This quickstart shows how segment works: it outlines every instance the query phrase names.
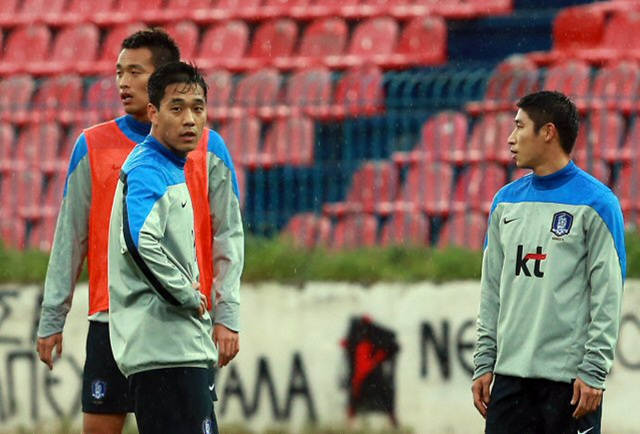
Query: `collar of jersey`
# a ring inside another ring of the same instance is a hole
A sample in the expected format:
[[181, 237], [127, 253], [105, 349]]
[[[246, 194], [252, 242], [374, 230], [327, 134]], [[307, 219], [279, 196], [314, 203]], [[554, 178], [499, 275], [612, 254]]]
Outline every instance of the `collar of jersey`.
[[177, 166], [182, 169], [183, 169], [186, 163], [187, 159], [179, 156], [166, 147], [150, 134], [145, 139], [141, 144], [142, 145], [150, 148], [158, 152]]
[[534, 188], [544, 190], [553, 189], [563, 185], [567, 182], [578, 172], [578, 168], [572, 160], [565, 167], [558, 171], [549, 175], [542, 176], [532, 175], [532, 184]]
[[151, 123], [137, 121], [132, 115], [125, 115], [124, 120], [128, 128], [133, 132], [145, 138], [150, 132], [151, 127]]

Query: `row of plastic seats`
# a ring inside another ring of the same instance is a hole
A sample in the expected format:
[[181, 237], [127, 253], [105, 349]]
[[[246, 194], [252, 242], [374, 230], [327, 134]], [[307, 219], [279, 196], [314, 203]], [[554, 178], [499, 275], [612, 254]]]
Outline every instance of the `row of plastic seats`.
[[[384, 109], [383, 72], [375, 66], [364, 66], [349, 69], [335, 78], [335, 74], [323, 67], [300, 70], [290, 75], [287, 80], [275, 69], [263, 69], [238, 77], [226, 70], [215, 70], [204, 75], [210, 89], [208, 95], [208, 116], [210, 120], [221, 120], [249, 115], [256, 115], [266, 119], [289, 116], [302, 113], [314, 118], [329, 120], [355, 116], [369, 116], [381, 113]], [[42, 80], [38, 84], [31, 75], [14, 75], [0, 82], [0, 120], [17, 124], [36, 123], [54, 120], [67, 124], [88, 118], [107, 119], [120, 115], [122, 111], [119, 93], [113, 76], [100, 77], [96, 80], [85, 80], [77, 75], [61, 75]]]
[[626, 114], [640, 110], [640, 62], [633, 60], [622, 60], [594, 69], [584, 60], [576, 59], [561, 60], [545, 68], [539, 68], [529, 57], [518, 55], [507, 59], [495, 68], [488, 80], [483, 100], [467, 103], [466, 110], [473, 115], [493, 111], [514, 110], [516, 101], [522, 96], [540, 89], [560, 91], [573, 98], [582, 113], [592, 110], [619, 110]]
[[[369, 62], [385, 68], [404, 68], [412, 66], [442, 64], [446, 59], [447, 30], [443, 19], [436, 17], [418, 17], [404, 24], [390, 17], [375, 17], [358, 23], [351, 32], [344, 18], [333, 17], [314, 21], [301, 33], [296, 22], [288, 17], [266, 21], [257, 28], [252, 38], [250, 28], [246, 22], [230, 20], [212, 25], [202, 30], [192, 21], [171, 22], [166, 30], [175, 38], [181, 48], [183, 58], [193, 60], [202, 68], [224, 67], [236, 71], [254, 70], [269, 66], [285, 70], [314, 65], [324, 65], [336, 70]], [[54, 37], [50, 28], [41, 24], [23, 26], [13, 29], [6, 38], [0, 71], [4, 75], [26, 72], [38, 75], [49, 75], [76, 71], [86, 75], [110, 72], [119, 51], [122, 38], [145, 25], [141, 23], [131, 23], [112, 28], [103, 36], [96, 24], [84, 23], [76, 26], [68, 26], [59, 30]]]
[[106, 0], [98, 2], [88, 2], [84, 0], [4, 0], [0, 14], [0, 26], [11, 26], [41, 22], [56, 26], [93, 22], [102, 25], [111, 25], [140, 20], [150, 23], [164, 23], [182, 19], [189, 19], [199, 23], [208, 23], [230, 19], [259, 20], [277, 17], [288, 16], [303, 20], [316, 18], [338, 16], [357, 19], [385, 15], [400, 18], [427, 16], [443, 16], [449, 18], [471, 18], [508, 13], [513, 9], [512, 0], [449, 0], [445, 2], [437, 0], [237, 0], [140, 0], [134, 5], [124, 0]]
[[[283, 230], [281, 236], [292, 242], [294, 246], [305, 249], [324, 248], [335, 250], [344, 250], [369, 247], [398, 245], [405, 246], [430, 246], [433, 229], [429, 218], [420, 210], [397, 210], [382, 219], [370, 214], [356, 213], [340, 217], [334, 225], [328, 216], [309, 213], [302, 213], [294, 215]], [[481, 249], [484, 237], [487, 220], [486, 214], [473, 212], [462, 212], [449, 215], [438, 232], [436, 246], [443, 248], [449, 246], [465, 247], [476, 250]]]

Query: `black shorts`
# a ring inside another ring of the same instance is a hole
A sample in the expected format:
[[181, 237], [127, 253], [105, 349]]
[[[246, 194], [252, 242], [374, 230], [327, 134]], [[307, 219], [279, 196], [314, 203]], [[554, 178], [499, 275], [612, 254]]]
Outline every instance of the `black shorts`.
[[135, 404], [135, 413], [139, 434], [155, 434], [159, 433], [186, 434], [200, 433], [205, 434], [218, 434], [217, 422], [214, 411], [215, 392], [213, 367], [209, 369], [199, 368], [177, 367], [150, 370], [134, 374], [129, 377], [130, 388]]
[[572, 434], [586, 432], [590, 434], [601, 434], [602, 403], [597, 411], [588, 414], [578, 421], [571, 417], [577, 406], [570, 404], [573, 393], [573, 384], [540, 379], [527, 379], [500, 375], [496, 375], [491, 392], [489, 405], [487, 409], [486, 428], [486, 434], [509, 434], [513, 433], [526, 434]]
[[82, 413], [111, 414], [121, 414], [134, 411], [130, 395], [128, 382], [117, 366], [112, 353], [109, 335], [109, 324], [89, 320], [89, 328], [86, 346], [86, 357], [83, 375], [82, 400]]

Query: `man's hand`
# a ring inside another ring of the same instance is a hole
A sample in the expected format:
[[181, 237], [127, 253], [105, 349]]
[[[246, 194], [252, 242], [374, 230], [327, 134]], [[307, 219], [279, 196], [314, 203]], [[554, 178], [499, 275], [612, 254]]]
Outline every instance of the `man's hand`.
[[587, 414], [596, 410], [601, 405], [603, 390], [590, 387], [579, 378], [576, 378], [573, 387], [573, 394], [571, 402], [571, 406], [578, 404], [572, 416], [576, 419], [580, 419]]
[[474, 406], [482, 416], [486, 420], [487, 408], [490, 401], [490, 390], [493, 379], [493, 373], [489, 372], [481, 376], [474, 381], [471, 389], [473, 394]]
[[[207, 300], [206, 296], [199, 292], [200, 302], [199, 306], [198, 307], [198, 315], [201, 319], [202, 318], [207, 310]], [[198, 291], [200, 287], [200, 283], [198, 282], [192, 282], [192, 288]]]
[[218, 359], [218, 363], [219, 367], [224, 367], [236, 356], [239, 351], [239, 337], [238, 333], [231, 330], [221, 324], [215, 324], [214, 328], [213, 337], [214, 343], [217, 345], [219, 354]]
[[54, 361], [53, 358], [53, 349], [56, 348], [56, 359], [60, 359], [62, 352], [62, 342], [63, 340], [62, 333], [58, 333], [44, 338], [38, 338], [37, 345], [37, 351], [39, 355], [40, 360], [46, 364], [51, 371], [53, 368]]

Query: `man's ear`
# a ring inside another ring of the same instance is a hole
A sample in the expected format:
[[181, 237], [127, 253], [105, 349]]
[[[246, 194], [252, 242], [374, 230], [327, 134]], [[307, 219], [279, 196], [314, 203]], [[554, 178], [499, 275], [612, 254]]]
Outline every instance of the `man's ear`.
[[157, 123], [157, 115], [158, 111], [156, 107], [151, 103], [148, 103], [147, 110], [148, 117], [150, 121], [153, 125]]
[[558, 133], [556, 128], [554, 124], [550, 122], [549, 122], [542, 127], [542, 131], [544, 135], [545, 141], [549, 142], [556, 138]]

